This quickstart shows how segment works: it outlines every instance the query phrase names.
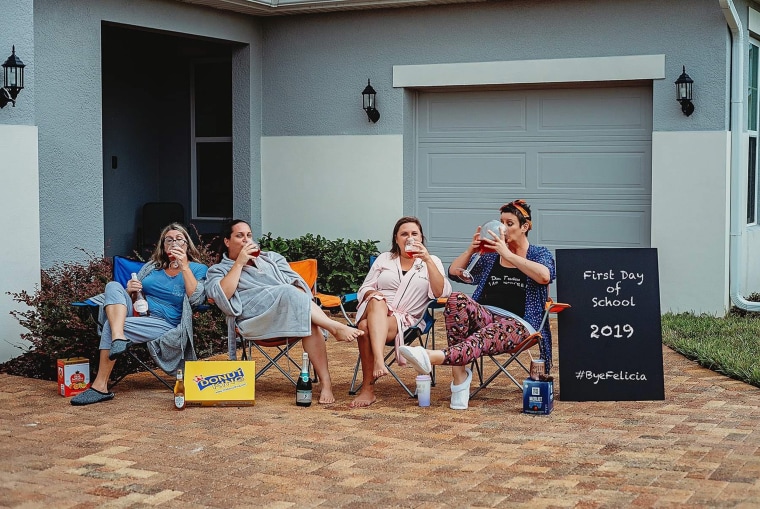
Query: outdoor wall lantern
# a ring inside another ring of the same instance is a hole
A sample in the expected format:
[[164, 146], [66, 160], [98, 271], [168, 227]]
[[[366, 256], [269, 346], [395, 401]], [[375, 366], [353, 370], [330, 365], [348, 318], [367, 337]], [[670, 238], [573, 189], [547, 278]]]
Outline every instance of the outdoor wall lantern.
[[379, 120], [380, 116], [379, 112], [376, 108], [376, 92], [370, 84], [370, 80], [368, 78], [368, 83], [362, 93], [363, 101], [363, 108], [366, 112], [368, 117], [368, 121], [375, 123]]
[[677, 101], [680, 102], [682, 111], [684, 115], [689, 116], [694, 112], [694, 106], [692, 103], [692, 91], [693, 81], [685, 71], [685, 66], [683, 66], [683, 72], [674, 83], [676, 87], [676, 93]]
[[12, 53], [2, 65], [4, 69], [3, 86], [0, 90], [0, 108], [3, 108], [8, 102], [12, 102], [14, 107], [18, 93], [24, 88], [24, 70], [25, 64], [15, 55], [15, 44], [12, 47]]

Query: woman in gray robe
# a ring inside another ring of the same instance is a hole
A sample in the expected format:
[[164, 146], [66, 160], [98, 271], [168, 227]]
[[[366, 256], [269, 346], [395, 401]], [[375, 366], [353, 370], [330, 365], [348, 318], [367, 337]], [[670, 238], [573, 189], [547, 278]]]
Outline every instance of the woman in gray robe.
[[245, 339], [256, 340], [299, 337], [319, 378], [321, 387], [319, 403], [328, 404], [335, 402], [329, 373], [325, 341], [321, 329], [327, 330], [339, 341], [353, 341], [363, 332], [331, 319], [312, 301], [310, 288], [298, 274], [292, 270], [283, 256], [274, 252], [260, 251], [253, 241], [250, 226], [243, 220], [233, 220], [226, 227], [224, 233], [224, 243], [226, 250], [220, 262], [209, 269], [206, 290], [209, 297], [228, 316], [229, 359], [235, 359], [235, 326]]

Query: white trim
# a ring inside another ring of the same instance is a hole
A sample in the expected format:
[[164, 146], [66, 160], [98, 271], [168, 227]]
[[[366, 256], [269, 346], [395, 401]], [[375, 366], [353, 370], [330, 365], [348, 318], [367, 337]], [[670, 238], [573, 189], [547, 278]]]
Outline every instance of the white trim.
[[509, 61], [411, 65], [393, 65], [393, 87], [422, 87], [544, 83], [642, 80], [665, 79], [665, 55], [635, 55], [626, 56]]

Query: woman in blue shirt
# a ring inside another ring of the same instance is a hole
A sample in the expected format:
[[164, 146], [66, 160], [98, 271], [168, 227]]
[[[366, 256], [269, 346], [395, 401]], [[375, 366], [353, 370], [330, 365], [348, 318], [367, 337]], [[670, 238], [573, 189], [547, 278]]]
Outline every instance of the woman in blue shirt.
[[[158, 243], [150, 259], [137, 274], [137, 279], [128, 280], [126, 290], [120, 283], [113, 281], [106, 284], [105, 293], [91, 299], [101, 304], [101, 321], [104, 325], [101, 336], [99, 365], [96, 377], [90, 389], [72, 398], [71, 405], [85, 405], [113, 399], [115, 393], [108, 391], [108, 381], [117, 357], [125, 352], [134, 343], [148, 343], [150, 353], [161, 369], [172, 376], [185, 360], [195, 360], [192, 329], [192, 307], [201, 304], [205, 299], [206, 265], [196, 262], [200, 255], [186, 229], [178, 223], [172, 223], [163, 229]], [[132, 298], [141, 289], [148, 303], [149, 316], [135, 316]]]

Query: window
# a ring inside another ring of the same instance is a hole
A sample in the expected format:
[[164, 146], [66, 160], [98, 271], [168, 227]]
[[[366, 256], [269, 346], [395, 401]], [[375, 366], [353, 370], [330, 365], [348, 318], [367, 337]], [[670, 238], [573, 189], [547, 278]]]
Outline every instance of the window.
[[749, 78], [747, 106], [748, 104], [747, 121], [747, 128], [749, 137], [748, 150], [747, 214], [747, 224], [757, 224], [758, 197], [758, 153], [757, 149], [758, 141], [758, 120], [760, 116], [758, 96], [758, 90], [759, 78], [758, 74], [759, 44], [753, 40], [749, 46], [748, 70]]
[[204, 61], [193, 62], [192, 69], [191, 120], [191, 171], [192, 213], [193, 219], [219, 219], [232, 217], [232, 115], [231, 64], [229, 60]]

